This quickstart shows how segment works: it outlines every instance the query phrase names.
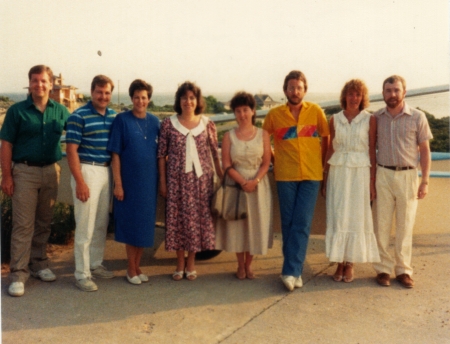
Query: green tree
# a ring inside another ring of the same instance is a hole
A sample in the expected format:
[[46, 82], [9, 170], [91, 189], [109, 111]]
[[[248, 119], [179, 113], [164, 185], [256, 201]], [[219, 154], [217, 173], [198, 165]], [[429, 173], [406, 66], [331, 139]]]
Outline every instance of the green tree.
[[173, 106], [172, 105], [168, 105], [160, 106], [157, 105], [152, 101], [151, 100], [147, 108], [150, 110], [148, 111], [159, 112], [174, 112]]
[[430, 148], [432, 152], [450, 152], [449, 127], [450, 129], [450, 117], [445, 117], [438, 119], [436, 117], [424, 110], [419, 108], [419, 109], [425, 113], [427, 118], [434, 138], [430, 142]]
[[205, 98], [206, 106], [205, 113], [221, 113], [226, 112], [223, 104], [217, 100], [214, 96], [208, 96]]

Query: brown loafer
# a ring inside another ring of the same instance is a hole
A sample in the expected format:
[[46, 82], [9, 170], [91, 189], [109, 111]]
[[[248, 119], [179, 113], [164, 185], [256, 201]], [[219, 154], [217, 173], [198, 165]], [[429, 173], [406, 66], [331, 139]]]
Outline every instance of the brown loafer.
[[390, 286], [390, 275], [386, 273], [379, 273], [376, 278], [377, 283], [382, 286]]
[[396, 277], [397, 281], [399, 281], [399, 282], [403, 287], [408, 288], [413, 288], [414, 284], [414, 282], [408, 274], [402, 274], [397, 276]]

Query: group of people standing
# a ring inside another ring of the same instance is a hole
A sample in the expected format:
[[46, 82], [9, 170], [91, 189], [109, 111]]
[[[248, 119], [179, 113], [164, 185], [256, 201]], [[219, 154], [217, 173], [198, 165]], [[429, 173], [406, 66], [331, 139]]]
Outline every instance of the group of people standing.
[[[351, 282], [354, 278], [353, 263], [372, 262], [377, 273], [376, 282], [388, 287], [393, 268], [397, 279], [405, 287], [413, 287], [411, 260], [412, 236], [417, 200], [427, 195], [430, 164], [429, 140], [432, 136], [425, 116], [421, 111], [410, 108], [404, 100], [406, 89], [404, 78], [394, 75], [383, 82], [383, 95], [387, 106], [373, 115], [366, 111], [368, 104], [368, 89], [361, 80], [354, 79], [345, 84], [340, 97], [342, 111], [334, 115], [328, 123], [323, 111], [318, 105], [303, 100], [308, 86], [306, 78], [301, 71], [292, 71], [285, 78], [283, 88], [288, 103], [270, 110], [261, 128], [255, 127], [256, 103], [251, 93], [237, 92], [230, 102], [238, 126], [226, 133], [223, 139], [220, 158], [215, 124], [202, 114], [205, 104], [199, 87], [190, 81], [180, 85], [175, 95], [174, 114], [161, 122], [147, 110], [153, 91], [151, 85], [140, 79], [133, 81], [128, 90], [134, 108], [118, 115], [108, 107], [114, 86], [110, 78], [100, 74], [91, 81], [91, 101], [70, 115], [65, 107], [49, 99], [54, 75], [48, 66], [38, 65], [29, 71], [29, 95], [27, 100], [10, 106], [0, 133], [1, 144], [2, 190], [13, 199], [13, 230], [12, 234], [9, 295], [16, 296], [24, 295], [24, 285], [30, 274], [44, 281], [52, 281], [57, 278], [48, 267], [46, 245], [50, 232], [52, 209], [56, 199], [60, 168], [56, 162], [61, 159], [59, 139], [65, 128], [76, 221], [74, 250], [76, 286], [85, 292], [99, 289], [92, 278], [113, 278], [115, 274], [102, 264], [112, 195], [116, 240], [125, 244], [128, 261], [126, 276], [129, 283], [137, 285], [149, 281], [139, 266], [144, 248], [153, 246], [158, 191], [166, 200], [166, 250], [176, 252], [177, 264], [172, 276], [174, 281], [196, 279], [195, 254], [200, 251], [218, 249], [235, 252], [238, 265], [236, 275], [238, 279], [255, 279], [255, 274], [251, 266], [254, 255], [266, 254], [273, 242], [272, 193], [267, 174], [272, 160], [280, 206], [284, 258], [281, 279], [288, 290], [303, 286], [302, 274], [316, 200], [320, 189], [327, 200], [326, 254], [330, 261], [338, 263], [333, 280]], [[247, 218], [233, 221], [213, 218], [210, 208], [214, 187], [214, 173], [219, 179], [228, 178], [245, 191], [248, 205]], [[394, 213], [396, 220], [395, 259], [388, 252], [390, 232]], [[419, 183], [416, 166], [420, 160], [422, 178]], [[371, 204], [374, 200], [376, 209], [373, 224]]]

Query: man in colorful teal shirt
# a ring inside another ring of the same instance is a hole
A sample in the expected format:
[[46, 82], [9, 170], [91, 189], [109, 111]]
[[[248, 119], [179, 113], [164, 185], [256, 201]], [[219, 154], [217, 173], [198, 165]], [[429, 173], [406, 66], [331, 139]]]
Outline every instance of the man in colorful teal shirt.
[[111, 126], [116, 114], [114, 110], [108, 108], [114, 86], [111, 79], [103, 75], [96, 75], [91, 84], [91, 100], [84, 106], [76, 110], [70, 117], [68, 121], [66, 139], [67, 146], [66, 151], [70, 170], [72, 174], [71, 183], [73, 194], [76, 225], [74, 249], [76, 286], [83, 291], [95, 291], [99, 288], [91, 279], [92, 275], [97, 278], [113, 278], [114, 274], [102, 265], [109, 217], [109, 208], [111, 200], [111, 173], [110, 168], [111, 154], [107, 149]]
[[29, 93], [27, 100], [19, 102], [11, 106], [8, 110], [0, 133], [1, 147], [2, 188], [3, 192], [12, 198], [13, 226], [11, 237], [10, 285], [8, 291], [11, 296], [22, 296], [24, 292], [24, 285], [30, 274], [46, 282], [54, 281], [56, 277], [48, 267], [48, 261], [46, 251], [47, 243], [51, 230], [51, 224], [53, 209], [57, 196], [60, 173], [60, 167], [56, 162], [61, 159], [60, 137], [65, 126], [69, 113], [66, 107], [48, 98], [53, 86], [53, 73], [49, 67], [42, 65], [38, 65], [31, 68], [28, 74], [29, 80]]

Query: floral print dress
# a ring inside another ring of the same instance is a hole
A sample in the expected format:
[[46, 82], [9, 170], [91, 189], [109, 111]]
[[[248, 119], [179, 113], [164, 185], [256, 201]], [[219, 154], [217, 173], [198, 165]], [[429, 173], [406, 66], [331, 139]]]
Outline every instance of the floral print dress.
[[[216, 128], [214, 123], [210, 121], [204, 115], [196, 128], [189, 130], [182, 126], [178, 119], [177, 114], [164, 120], [161, 125], [158, 153], [158, 159], [167, 157], [166, 172], [167, 193], [166, 206], [166, 228], [165, 245], [167, 251], [185, 250], [191, 252], [196, 252], [215, 249], [215, 232], [213, 220], [210, 210], [210, 204], [213, 192], [213, 180], [214, 168], [211, 157], [218, 158], [218, 148]], [[194, 167], [190, 172], [186, 172], [186, 146], [189, 133], [193, 134], [196, 149], [201, 167], [201, 173]], [[197, 177], [198, 173], [202, 176]]]

